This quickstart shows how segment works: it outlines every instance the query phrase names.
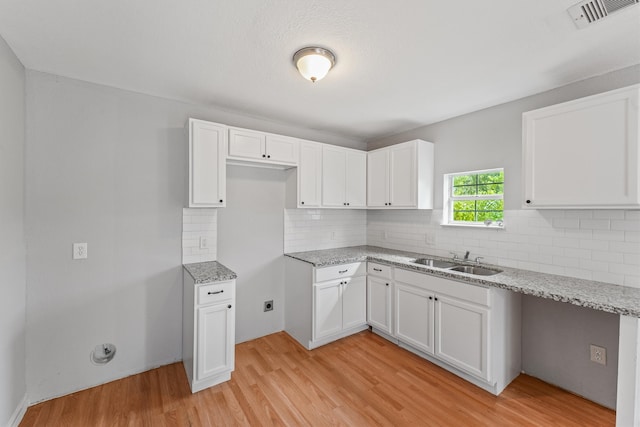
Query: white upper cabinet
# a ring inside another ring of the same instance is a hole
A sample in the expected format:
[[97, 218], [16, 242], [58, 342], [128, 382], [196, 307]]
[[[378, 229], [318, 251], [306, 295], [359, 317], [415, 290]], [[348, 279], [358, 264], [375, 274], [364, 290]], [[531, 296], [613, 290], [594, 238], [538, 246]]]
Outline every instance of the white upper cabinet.
[[639, 100], [640, 85], [632, 86], [532, 111], [523, 114], [523, 206], [534, 208], [630, 208], [640, 206], [639, 165], [640, 161], [638, 128], [640, 120]]
[[338, 207], [345, 208], [366, 207], [366, 153], [360, 151], [329, 145], [323, 145], [322, 154], [322, 207]]
[[229, 128], [229, 149], [228, 158], [240, 160], [259, 161], [259, 163], [282, 164], [294, 166], [298, 161], [299, 139], [245, 129], [235, 128]]
[[433, 143], [420, 140], [414, 140], [408, 142], [387, 147], [372, 151], [367, 154], [368, 161], [367, 174], [367, 206], [371, 208], [392, 209], [433, 209], [434, 148]]
[[268, 159], [281, 163], [294, 164], [298, 164], [299, 148], [299, 139], [277, 135], [267, 134], [266, 137], [266, 146], [265, 153]]
[[368, 153], [367, 194], [367, 203], [368, 207], [380, 208], [388, 206], [389, 196], [389, 169], [388, 164], [389, 150], [382, 149], [373, 151]]
[[188, 203], [189, 207], [224, 207], [226, 200], [226, 175], [227, 127], [216, 123], [193, 119], [189, 119], [189, 198]]
[[320, 207], [321, 203], [322, 167], [322, 144], [304, 141], [300, 143], [300, 154], [298, 170], [297, 169], [298, 194], [297, 203], [298, 207]]

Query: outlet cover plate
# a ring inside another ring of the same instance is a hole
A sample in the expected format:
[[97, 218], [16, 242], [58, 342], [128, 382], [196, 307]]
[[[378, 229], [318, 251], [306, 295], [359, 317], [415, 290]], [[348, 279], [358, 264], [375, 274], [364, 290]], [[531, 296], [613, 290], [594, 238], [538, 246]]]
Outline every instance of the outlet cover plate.
[[88, 255], [87, 253], [88, 247], [87, 243], [74, 243], [73, 246], [73, 258], [74, 260], [83, 259], [87, 259]]
[[590, 360], [597, 363], [604, 365], [606, 365], [606, 348], [594, 345], [590, 345]]

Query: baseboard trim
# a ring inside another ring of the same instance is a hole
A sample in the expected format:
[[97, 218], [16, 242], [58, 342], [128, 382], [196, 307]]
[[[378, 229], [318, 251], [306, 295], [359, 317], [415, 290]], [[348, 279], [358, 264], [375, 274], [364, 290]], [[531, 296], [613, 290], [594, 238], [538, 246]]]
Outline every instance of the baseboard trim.
[[24, 416], [28, 407], [28, 403], [27, 394], [25, 394], [14, 411], [8, 422], [7, 427], [18, 427]]

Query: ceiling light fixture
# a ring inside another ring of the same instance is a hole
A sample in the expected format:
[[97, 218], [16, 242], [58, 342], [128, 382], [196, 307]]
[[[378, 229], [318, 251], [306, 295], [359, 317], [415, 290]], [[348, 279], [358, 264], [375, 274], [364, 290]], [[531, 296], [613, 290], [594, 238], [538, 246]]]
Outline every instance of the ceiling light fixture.
[[293, 60], [294, 64], [302, 76], [306, 79], [315, 82], [325, 77], [331, 68], [335, 65], [336, 61], [335, 55], [330, 51], [326, 49], [318, 47], [306, 47], [297, 51], [293, 56]]

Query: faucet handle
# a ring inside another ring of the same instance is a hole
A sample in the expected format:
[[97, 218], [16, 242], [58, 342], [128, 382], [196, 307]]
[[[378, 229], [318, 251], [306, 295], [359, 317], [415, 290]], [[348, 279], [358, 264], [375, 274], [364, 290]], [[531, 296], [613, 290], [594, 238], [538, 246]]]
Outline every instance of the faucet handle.
[[458, 255], [454, 252], [451, 251], [449, 252], [452, 256], [453, 254], [453, 259], [454, 261], [458, 259]]
[[475, 263], [479, 265], [480, 264], [480, 260], [485, 258], [483, 257], [478, 256], [478, 257], [475, 258]]

